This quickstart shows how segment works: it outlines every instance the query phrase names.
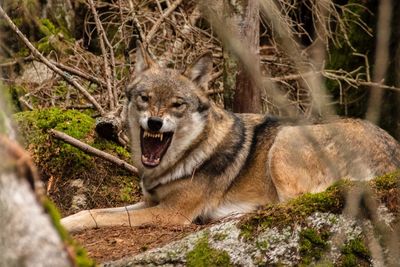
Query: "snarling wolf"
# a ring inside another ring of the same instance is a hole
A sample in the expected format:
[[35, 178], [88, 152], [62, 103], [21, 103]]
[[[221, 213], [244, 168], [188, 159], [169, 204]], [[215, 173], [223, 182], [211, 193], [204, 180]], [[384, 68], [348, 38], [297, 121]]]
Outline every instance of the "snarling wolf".
[[68, 230], [75, 231], [86, 228], [122, 225], [135, 226], [148, 223], [185, 224], [198, 220], [203, 221], [215, 220], [228, 216], [250, 212], [265, 204], [284, 201], [306, 192], [320, 192], [340, 178], [367, 179], [400, 168], [400, 145], [383, 130], [366, 121], [351, 119], [336, 120], [323, 124], [295, 125], [288, 121], [257, 114], [235, 114], [222, 109], [208, 99], [205, 90], [212, 68], [211, 54], [205, 54], [183, 72], [159, 66], [142, 47], [137, 53], [135, 80], [127, 87], [129, 129], [135, 166], [139, 169], [144, 202], [121, 208], [99, 209], [80, 212], [61, 220]]

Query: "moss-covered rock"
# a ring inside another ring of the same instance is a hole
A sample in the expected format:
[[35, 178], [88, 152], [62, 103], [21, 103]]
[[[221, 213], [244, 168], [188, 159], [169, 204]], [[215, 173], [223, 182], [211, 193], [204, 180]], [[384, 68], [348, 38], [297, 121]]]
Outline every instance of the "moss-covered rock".
[[340, 266], [346, 267], [365, 266], [370, 266], [371, 262], [370, 255], [370, 253], [364, 241], [360, 238], [356, 238], [352, 240], [351, 240], [344, 244], [341, 250], [342, 255], [338, 262]]
[[86, 142], [92, 138], [94, 126], [94, 120], [90, 117], [74, 110], [63, 110], [56, 108], [15, 113], [14, 118], [18, 125], [21, 132], [25, 139], [25, 144], [32, 153], [37, 163], [45, 173], [60, 173], [71, 176], [78, 173], [84, 169], [93, 167], [93, 162], [92, 158], [80, 150], [70, 145], [54, 139], [47, 133], [51, 129], [55, 129], [63, 132], [73, 137]]
[[267, 206], [256, 214], [251, 216], [243, 221], [240, 226], [244, 238], [251, 238], [255, 235], [257, 231], [270, 227], [281, 227], [301, 221], [306, 217], [316, 212], [323, 212], [338, 213], [343, 209], [345, 202], [345, 192], [350, 182], [348, 181], [340, 181], [330, 187], [324, 192], [313, 194], [307, 193], [286, 203], [269, 205]]
[[[215, 255], [220, 265], [227, 264], [242, 266], [370, 266], [372, 262], [366, 241], [371, 234], [380, 235], [381, 226], [371, 222], [369, 217], [352, 217], [342, 214], [346, 203], [345, 196], [357, 188], [368, 187], [370, 193], [384, 204], [389, 204], [384, 199], [394, 199], [398, 193], [400, 177], [400, 172], [385, 175], [368, 182], [358, 182], [342, 181], [337, 183], [324, 192], [313, 194], [306, 194], [286, 203], [268, 206], [263, 210], [246, 216], [240, 219], [235, 219], [214, 225], [160, 248], [149, 250], [139, 255], [105, 264], [109, 266], [168, 265], [188, 266], [212, 266], [215, 262]], [[398, 220], [399, 204], [392, 204], [393, 208], [388, 210], [382, 203], [378, 207], [377, 212], [383, 224], [390, 225]], [[398, 219], [383, 219], [389, 215]], [[393, 232], [385, 234], [396, 234], [387, 226], [387, 230]]]
[[[94, 133], [95, 120], [88, 115], [75, 110], [64, 110], [57, 108], [39, 110], [16, 113], [14, 118], [23, 137], [25, 145], [40, 169], [42, 178], [49, 188], [49, 195], [64, 215], [83, 209], [115, 206], [135, 203], [139, 200], [140, 192], [137, 180], [132, 174], [118, 166], [87, 154], [72, 146], [50, 136], [49, 130], [54, 129], [65, 133], [83, 142], [130, 162], [130, 156], [128, 151], [117, 144], [99, 137]], [[79, 199], [78, 203], [74, 202]]]
[[188, 267], [193, 267], [224, 266], [232, 266], [228, 253], [225, 251], [218, 250], [211, 247], [210, 246], [207, 235], [199, 240], [198, 241], [193, 249], [187, 253], [186, 258], [186, 262]]
[[312, 228], [305, 228], [300, 231], [299, 236], [300, 237], [299, 242], [299, 248], [301, 259], [302, 264], [308, 265], [315, 261], [319, 261], [322, 258], [323, 254], [329, 248], [327, 241], [330, 235], [328, 231], [318, 231]]

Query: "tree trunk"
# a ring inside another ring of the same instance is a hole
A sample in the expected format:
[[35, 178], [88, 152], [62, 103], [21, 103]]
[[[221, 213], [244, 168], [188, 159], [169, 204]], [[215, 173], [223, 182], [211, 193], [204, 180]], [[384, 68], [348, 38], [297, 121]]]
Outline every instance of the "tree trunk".
[[[228, 108], [232, 107], [234, 112], [243, 113], [262, 113], [261, 88], [256, 87], [254, 82], [248, 72], [229, 51], [224, 51], [224, 69], [225, 103]], [[226, 25], [232, 25], [232, 30], [238, 33], [241, 43], [246, 45], [248, 49], [255, 54], [259, 54], [259, 6], [258, 1], [246, 0], [238, 1], [224, 0], [224, 10]], [[234, 94], [231, 93], [233, 83], [235, 86]], [[259, 60], [253, 63], [259, 66]], [[232, 94], [234, 99], [231, 101]]]
[[43, 193], [37, 185], [37, 183], [39, 179], [35, 168], [27, 153], [17, 144], [9, 139], [15, 137], [15, 133], [12, 129], [11, 124], [3, 109], [5, 105], [1, 103], [2, 97], [0, 93], [0, 211], [0, 266], [70, 266], [72, 265], [66, 252], [65, 246], [41, 204], [38, 200], [43, 198]]
[[[49, 217], [44, 213], [43, 208], [38, 203], [27, 180], [23, 179], [13, 172], [0, 172], [0, 239], [0, 266], [71, 266], [62, 242], [58, 234], [53, 227]], [[3, 160], [4, 153], [1, 157]]]

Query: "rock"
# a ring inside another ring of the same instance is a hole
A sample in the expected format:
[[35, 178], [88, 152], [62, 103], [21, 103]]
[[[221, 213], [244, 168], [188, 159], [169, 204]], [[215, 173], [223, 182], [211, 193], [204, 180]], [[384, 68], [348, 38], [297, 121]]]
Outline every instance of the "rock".
[[[138, 266], [289, 266], [297, 265], [304, 266], [321, 264], [325, 266], [378, 266], [393, 265], [397, 260], [393, 258], [397, 251], [399, 242], [397, 237], [395, 224], [398, 220], [399, 208], [398, 201], [400, 171], [392, 174], [379, 177], [369, 182], [356, 182], [344, 181], [334, 185], [324, 192], [313, 194], [306, 194], [286, 203], [270, 205], [258, 212], [239, 218], [231, 219], [211, 226], [165, 246], [147, 251], [138, 255], [102, 264], [107, 267]], [[346, 207], [352, 201], [356, 203], [365, 203], [358, 206], [356, 213], [350, 213]], [[353, 198], [360, 189], [367, 189], [357, 198]]]
[[17, 78], [16, 83], [19, 84], [36, 84], [40, 85], [42, 84], [46, 81], [52, 78], [53, 78], [54, 72], [48, 68], [45, 64], [35, 61], [33, 61], [26, 65], [25, 64], [25, 68], [21, 76]]
[[180, 240], [169, 244], [163, 247], [151, 250], [133, 257], [127, 258], [112, 262], [104, 263], [106, 267], [139, 266], [137, 265], [162, 266], [192, 265], [187, 263], [194, 260], [193, 257], [204, 257], [212, 261], [211, 255], [203, 255], [208, 252], [199, 246], [205, 243], [209, 246], [208, 250], [226, 254], [229, 260], [224, 263], [242, 266], [279, 265], [309, 264], [313, 262], [321, 260], [325, 262], [335, 263], [341, 258], [341, 245], [336, 244], [332, 239], [338, 236], [345, 236], [344, 244], [357, 240], [362, 239], [362, 229], [357, 222], [342, 215], [317, 212], [307, 218], [302, 225], [296, 224], [281, 228], [274, 227], [262, 229], [253, 239], [246, 239], [242, 234], [239, 224], [239, 220], [235, 220], [224, 222], [190, 235]]

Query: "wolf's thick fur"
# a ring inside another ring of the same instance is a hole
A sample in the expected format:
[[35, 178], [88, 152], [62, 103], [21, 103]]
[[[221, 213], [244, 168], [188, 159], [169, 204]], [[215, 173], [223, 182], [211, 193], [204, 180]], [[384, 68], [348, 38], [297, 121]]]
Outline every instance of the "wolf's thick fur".
[[210, 56], [206, 55], [198, 60], [184, 73], [159, 67], [142, 48], [137, 54], [136, 78], [128, 88], [130, 132], [134, 162], [140, 172], [141, 184], [145, 201], [128, 207], [84, 211], [63, 219], [62, 223], [71, 231], [87, 228], [118, 225], [134, 226], [149, 223], [183, 224], [192, 222], [197, 219], [204, 221], [252, 211], [265, 204], [287, 200], [305, 192], [318, 192], [325, 189], [336, 180], [345, 177], [356, 179], [367, 179], [400, 168], [400, 146], [394, 139], [381, 129], [365, 121], [352, 119], [338, 120], [325, 124], [295, 126], [281, 120], [254, 114], [234, 114], [220, 108], [208, 100], [202, 88], [207, 83], [212, 64]]

